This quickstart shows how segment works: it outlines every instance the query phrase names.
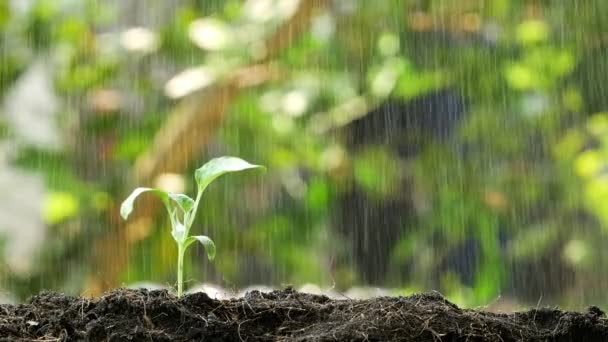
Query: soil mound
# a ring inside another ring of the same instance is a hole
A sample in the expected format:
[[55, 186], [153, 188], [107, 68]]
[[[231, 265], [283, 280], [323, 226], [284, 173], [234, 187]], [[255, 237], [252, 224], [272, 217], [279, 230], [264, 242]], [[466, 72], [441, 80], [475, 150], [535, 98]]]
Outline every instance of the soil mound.
[[332, 300], [327, 297], [297, 292], [291, 289], [262, 293], [254, 290], [241, 298], [229, 300], [213, 300], [204, 293], [189, 294], [179, 299], [164, 290], [155, 291], [118, 289], [99, 298], [88, 299], [47, 292], [34, 296], [25, 304], [0, 306], [0, 341], [24, 340], [65, 341], [83, 340], [97, 341], [373, 341], [608, 341], [608, 320], [596, 306], [583, 313], [544, 308], [509, 314], [497, 314], [459, 308], [436, 293], [419, 294], [407, 297], [383, 297], [366, 300]]

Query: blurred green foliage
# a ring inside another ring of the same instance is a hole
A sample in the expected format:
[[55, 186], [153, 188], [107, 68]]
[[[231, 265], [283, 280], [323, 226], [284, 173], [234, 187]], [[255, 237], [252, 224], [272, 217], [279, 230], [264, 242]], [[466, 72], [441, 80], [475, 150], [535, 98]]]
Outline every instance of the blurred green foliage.
[[[91, 245], [113, 224], [107, 217], [131, 186], [128, 175], [134, 160], [146, 151], [178, 101], [170, 95], [189, 91], [169, 88], [173, 77], [186, 69], [217, 83], [232, 70], [255, 63], [269, 63], [282, 76], [253, 88], [242, 89], [231, 104], [213, 143], [193, 156], [199, 161], [218, 154], [236, 155], [269, 168], [264, 180], [251, 176], [211, 186], [200, 220], [194, 225], [220, 242], [216, 264], [195, 270], [201, 263], [187, 264], [187, 274], [198, 274], [230, 288], [259, 282], [277, 284], [314, 282], [343, 289], [360, 282], [349, 249], [332, 227], [334, 210], [342, 195], [357, 186], [371, 201], [382, 202], [406, 191], [414, 203], [415, 218], [404, 223], [402, 238], [392, 246], [389, 273], [383, 285], [404, 290], [437, 288], [467, 306], [485, 303], [505, 293], [536, 303], [539, 294], [559, 303], [576, 305], [606, 300], [601, 286], [608, 278], [601, 269], [607, 265], [608, 181], [605, 174], [608, 157], [608, 105], [603, 89], [608, 79], [605, 57], [608, 3], [601, 0], [569, 2], [506, 0], [484, 1], [336, 1], [314, 13], [308, 29], [268, 62], [261, 42], [289, 18], [291, 1], [160, 1], [146, 8], [141, 1], [32, 1], [30, 6], [0, 0], [1, 45], [0, 90], [5, 95], [33, 62], [43, 60], [50, 67], [60, 104], [58, 115], [65, 144], [59, 152], [20, 144], [14, 165], [44, 174], [48, 193], [43, 212], [51, 233], [37, 268], [27, 277], [5, 273], [4, 285], [22, 295], [44, 288], [80, 289], [92, 261]], [[388, 98], [406, 101], [450, 86], [466, 98], [466, 113], [450, 138], [443, 140], [409, 134], [404, 140], [424, 143], [416, 155], [401, 158], [389, 144], [374, 144], [355, 152], [347, 145], [344, 132], [348, 124]], [[129, 267], [122, 272], [124, 282], [152, 280], [162, 283], [172, 281], [174, 255], [169, 234], [151, 234], [131, 247]], [[2, 138], [13, 139], [9, 127], [2, 121]], [[70, 275], [52, 271], [70, 264]], [[462, 277], [462, 269], [472, 269], [473, 278]], [[186, 190], [194, 188], [193, 180], [185, 177]], [[168, 229], [165, 221], [157, 220], [158, 229]]]

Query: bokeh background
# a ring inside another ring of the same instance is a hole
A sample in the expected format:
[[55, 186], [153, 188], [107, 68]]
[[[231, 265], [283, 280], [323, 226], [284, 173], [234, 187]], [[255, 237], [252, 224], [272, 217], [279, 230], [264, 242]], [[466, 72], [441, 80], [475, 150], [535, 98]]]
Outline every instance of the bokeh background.
[[207, 190], [193, 230], [213, 237], [219, 250], [215, 262], [208, 263], [202, 248], [191, 249], [186, 265], [187, 288], [206, 282], [227, 289], [241, 289], [251, 285], [282, 286], [289, 284], [342, 292], [355, 287], [382, 288], [394, 295], [437, 289], [459, 305], [476, 306], [502, 302], [504, 307], [559, 305], [569, 308], [608, 304], [608, 112], [608, 2], [602, 0], [574, 1], [514, 0], [178, 0], [0, 0], [0, 288], [4, 301], [19, 301], [43, 289], [95, 296], [116, 286], [174, 285], [176, 252], [165, 214], [151, 196], [137, 201], [135, 216], [126, 223], [119, 218], [117, 207], [134, 186], [143, 185], [193, 193], [193, 170], [214, 156], [234, 155], [267, 167], [267, 173], [251, 172], [224, 177]]

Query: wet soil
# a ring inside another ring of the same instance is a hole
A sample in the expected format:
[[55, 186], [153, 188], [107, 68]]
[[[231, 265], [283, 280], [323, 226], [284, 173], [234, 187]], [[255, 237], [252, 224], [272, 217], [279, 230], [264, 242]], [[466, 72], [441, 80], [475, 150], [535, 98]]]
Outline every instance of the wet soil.
[[47, 341], [194, 341], [403, 341], [608, 341], [608, 320], [598, 308], [592, 307], [586, 312], [569, 312], [547, 308], [509, 314], [500, 314], [461, 309], [436, 293], [420, 294], [407, 297], [384, 297], [367, 300], [332, 300], [327, 297], [302, 293], [289, 289], [265, 293], [253, 291], [241, 298], [229, 300], [213, 300], [204, 293], [190, 294], [179, 299], [165, 291], [131, 290], [119, 289], [94, 300], [47, 292], [33, 297], [21, 305], [0, 305], [0, 341], [24, 340]]

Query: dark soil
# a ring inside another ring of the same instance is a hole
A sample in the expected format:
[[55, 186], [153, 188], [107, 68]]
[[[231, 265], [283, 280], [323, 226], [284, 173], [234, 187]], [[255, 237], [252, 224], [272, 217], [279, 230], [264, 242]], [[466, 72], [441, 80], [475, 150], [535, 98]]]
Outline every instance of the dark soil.
[[120, 289], [93, 300], [47, 292], [33, 297], [25, 304], [0, 306], [0, 340], [70, 341], [79, 340], [102, 341], [278, 341], [356, 341], [558, 341], [608, 341], [608, 320], [598, 308], [592, 307], [585, 313], [569, 312], [552, 309], [538, 309], [510, 314], [499, 314], [460, 309], [436, 293], [414, 295], [409, 297], [384, 297], [368, 300], [333, 300], [323, 296], [300, 293], [290, 289], [265, 293], [254, 291], [242, 298], [230, 300], [213, 300], [203, 293], [190, 294], [179, 299], [165, 291], [131, 290]]

